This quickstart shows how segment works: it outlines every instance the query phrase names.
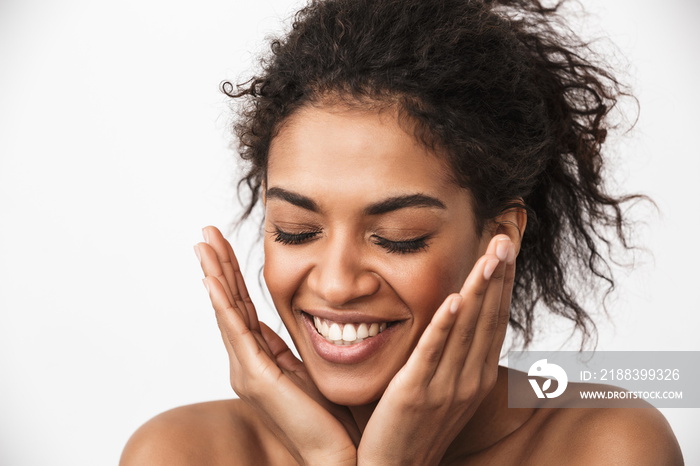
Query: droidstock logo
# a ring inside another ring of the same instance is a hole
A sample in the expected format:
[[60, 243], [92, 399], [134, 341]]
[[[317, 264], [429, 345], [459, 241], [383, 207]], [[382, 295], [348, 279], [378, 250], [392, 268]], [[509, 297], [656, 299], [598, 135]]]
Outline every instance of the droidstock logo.
[[[555, 398], [561, 395], [566, 389], [568, 382], [568, 378], [566, 372], [558, 365], [552, 363], [548, 363], [546, 359], [542, 359], [533, 363], [528, 372], [528, 376], [532, 377], [534, 376], [547, 378], [540, 387], [537, 380], [533, 378], [528, 379], [538, 398]], [[546, 392], [551, 387], [552, 379], [557, 380], [557, 388], [552, 392]]]

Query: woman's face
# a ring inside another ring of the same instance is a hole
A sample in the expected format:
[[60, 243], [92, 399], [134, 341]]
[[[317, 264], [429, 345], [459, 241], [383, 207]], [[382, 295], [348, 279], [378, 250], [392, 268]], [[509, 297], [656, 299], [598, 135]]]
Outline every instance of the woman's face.
[[402, 129], [394, 111], [366, 111], [339, 106], [308, 107], [290, 116], [271, 144], [265, 195], [265, 257], [264, 276], [275, 305], [316, 385], [329, 400], [344, 405], [361, 405], [376, 401], [408, 358], [432, 316], [448, 294], [459, 291], [475, 261], [485, 251], [490, 236], [476, 232], [469, 192], [449, 180], [447, 164]]

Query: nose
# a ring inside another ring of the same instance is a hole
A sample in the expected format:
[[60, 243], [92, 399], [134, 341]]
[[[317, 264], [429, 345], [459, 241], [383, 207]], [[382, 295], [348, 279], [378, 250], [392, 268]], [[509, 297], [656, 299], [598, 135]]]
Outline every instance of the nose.
[[357, 299], [375, 294], [380, 289], [380, 278], [375, 272], [369, 269], [365, 263], [361, 246], [356, 244], [351, 238], [325, 238], [325, 245], [320, 250], [313, 268], [308, 276], [308, 283], [312, 291], [328, 305], [334, 307], [340, 307]]

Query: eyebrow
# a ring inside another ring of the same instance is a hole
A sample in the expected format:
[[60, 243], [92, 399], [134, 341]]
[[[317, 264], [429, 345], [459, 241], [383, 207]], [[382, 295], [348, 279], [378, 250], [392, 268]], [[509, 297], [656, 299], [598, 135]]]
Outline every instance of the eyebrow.
[[266, 190], [266, 198], [271, 199], [276, 198], [287, 202], [304, 209], [314, 212], [319, 212], [320, 210], [317, 204], [311, 198], [277, 187], [273, 187]]
[[[363, 214], [371, 216], [383, 214], [405, 208], [415, 207], [422, 208], [435, 208], [446, 209], [445, 204], [437, 198], [423, 194], [418, 193], [416, 194], [394, 196], [372, 204], [363, 209]], [[291, 204], [313, 212], [320, 212], [319, 205], [309, 197], [277, 187], [271, 187], [265, 192], [268, 199], [276, 198], [290, 203]]]

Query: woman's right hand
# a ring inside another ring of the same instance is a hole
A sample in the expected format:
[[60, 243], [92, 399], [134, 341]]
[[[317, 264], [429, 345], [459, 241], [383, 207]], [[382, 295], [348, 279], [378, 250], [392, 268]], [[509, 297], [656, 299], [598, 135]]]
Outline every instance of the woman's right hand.
[[231, 386], [241, 399], [256, 409], [264, 420], [300, 464], [356, 464], [357, 445], [360, 439], [360, 433], [348, 409], [331, 403], [320, 392], [309, 376], [302, 361], [295, 357], [283, 340], [265, 324], [260, 322], [243, 280], [233, 249], [217, 228], [210, 226], [202, 230], [206, 242], [197, 244], [195, 250], [205, 275], [204, 282], [215, 310], [218, 325], [229, 356]]

